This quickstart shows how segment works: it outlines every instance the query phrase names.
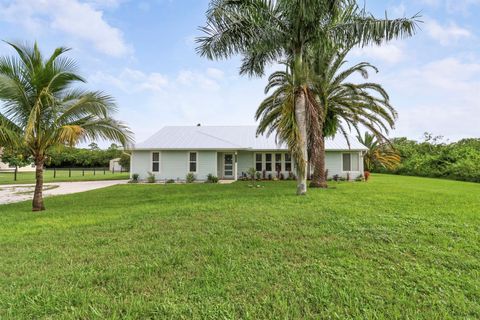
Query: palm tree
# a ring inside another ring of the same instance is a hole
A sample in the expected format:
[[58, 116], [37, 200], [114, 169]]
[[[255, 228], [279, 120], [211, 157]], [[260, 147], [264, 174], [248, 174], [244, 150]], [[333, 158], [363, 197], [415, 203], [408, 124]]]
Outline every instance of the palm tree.
[[378, 138], [374, 135], [367, 132], [365, 132], [363, 137], [360, 135], [357, 136], [358, 141], [367, 147], [368, 151], [364, 155], [364, 165], [366, 171], [371, 171], [375, 168], [381, 167], [392, 170], [396, 168], [400, 164], [401, 158], [397, 151], [393, 149], [393, 148], [389, 143]]
[[293, 77], [294, 91], [294, 121], [298, 153], [302, 155], [302, 159], [297, 159], [297, 194], [306, 194], [307, 141], [307, 78], [303, 76], [308, 68], [307, 55], [312, 46], [326, 46], [330, 43], [352, 43], [363, 45], [411, 35], [415, 32], [415, 16], [411, 19], [376, 19], [359, 8], [353, 0], [227, 0], [211, 0], [210, 6], [207, 12], [207, 23], [201, 29], [205, 35], [197, 39], [199, 54], [210, 59], [223, 59], [238, 54], [244, 56], [239, 73], [254, 76], [262, 76], [267, 65], [286, 61]]
[[317, 147], [312, 147], [312, 160], [314, 164], [314, 173], [310, 187], [327, 187], [325, 173], [325, 145], [324, 138], [335, 135], [338, 131], [346, 137], [348, 143], [348, 131], [354, 129], [359, 133], [359, 126], [363, 126], [377, 136], [384, 137], [382, 133], [388, 133], [389, 129], [393, 127], [398, 114], [390, 103], [388, 93], [378, 84], [369, 82], [359, 83], [349, 82], [349, 78], [355, 74], [360, 74], [364, 79], [368, 79], [369, 70], [378, 71], [376, 67], [364, 61], [346, 69], [341, 68], [346, 64], [346, 56], [350, 50], [351, 45], [342, 50], [337, 50], [333, 48], [329, 51], [323, 51], [317, 54], [315, 61], [316, 80], [312, 89], [318, 97], [316, 106], [321, 110], [319, 114], [324, 117], [319, 121], [320, 125], [319, 129], [321, 133], [311, 139], [311, 143]]
[[[296, 87], [294, 81], [295, 77], [287, 66], [286, 71], [279, 71], [275, 72], [269, 76], [267, 85], [265, 89], [265, 94], [268, 94], [273, 89], [273, 93], [263, 100], [256, 112], [255, 116], [255, 120], [260, 122], [257, 129], [257, 134], [265, 134], [268, 136], [275, 133], [277, 141], [286, 143], [296, 164], [301, 163], [304, 159], [308, 159], [307, 149], [303, 148], [303, 145], [297, 142], [301, 140], [299, 127], [297, 124], [297, 117], [295, 105], [295, 100], [297, 96]], [[317, 112], [318, 108], [315, 108], [315, 97], [312, 92], [311, 75], [305, 72], [304, 100], [305, 116], [305, 123], [311, 123], [319, 119]], [[307, 138], [313, 135], [308, 129], [313, 127], [308, 125], [305, 129]]]
[[132, 141], [132, 134], [127, 126], [111, 117], [117, 106], [111, 97], [101, 92], [93, 92], [72, 88], [75, 83], [86, 82], [76, 72], [76, 65], [74, 61], [62, 55], [70, 49], [62, 47], [55, 49], [52, 55], [45, 59], [42, 55], [36, 43], [32, 46], [7, 43], [16, 51], [17, 56], [0, 58], [0, 101], [4, 102], [0, 109], [0, 118], [2, 122], [8, 124], [8, 128], [4, 130], [3, 137], [21, 137], [21, 142], [33, 157], [36, 168], [36, 183], [32, 205], [34, 211], [45, 210], [42, 192], [43, 186], [43, 169], [45, 161], [51, 149], [60, 145], [68, 145], [72, 146], [79, 142], [88, 140], [103, 139], [116, 141], [126, 145]]

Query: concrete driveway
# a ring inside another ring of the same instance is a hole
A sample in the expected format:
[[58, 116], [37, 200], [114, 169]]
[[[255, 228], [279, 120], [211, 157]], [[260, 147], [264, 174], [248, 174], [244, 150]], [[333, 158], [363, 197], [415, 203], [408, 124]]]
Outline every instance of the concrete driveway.
[[[54, 195], [63, 195], [87, 191], [127, 183], [127, 180], [111, 180], [109, 181], [93, 181], [71, 182], [45, 183], [43, 195], [46, 197]], [[23, 201], [32, 199], [33, 195], [34, 185], [24, 185], [0, 185], [0, 204], [4, 204]]]

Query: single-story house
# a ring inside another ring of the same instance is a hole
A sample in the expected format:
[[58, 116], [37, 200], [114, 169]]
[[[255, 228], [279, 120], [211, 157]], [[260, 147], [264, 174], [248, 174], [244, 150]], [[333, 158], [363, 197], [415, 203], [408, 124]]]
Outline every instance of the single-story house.
[[[277, 143], [274, 135], [267, 136], [263, 135], [256, 136], [256, 126], [166, 126], [145, 141], [134, 146], [132, 150], [131, 161], [131, 174], [139, 174], [139, 179], [146, 179], [150, 171], [157, 180], [173, 179], [178, 180], [185, 180], [186, 175], [191, 172], [195, 174], [198, 180], [206, 180], [209, 173], [223, 179], [230, 179], [235, 180], [245, 175], [249, 168], [253, 168], [265, 175], [275, 177], [280, 174], [287, 178], [290, 172], [295, 173], [295, 165], [285, 145]], [[345, 177], [349, 175], [352, 180], [363, 173], [363, 155], [367, 148], [361, 144], [354, 138], [349, 139], [350, 146], [342, 135], [338, 134], [335, 138], [326, 140], [326, 166], [329, 178], [335, 175]]]

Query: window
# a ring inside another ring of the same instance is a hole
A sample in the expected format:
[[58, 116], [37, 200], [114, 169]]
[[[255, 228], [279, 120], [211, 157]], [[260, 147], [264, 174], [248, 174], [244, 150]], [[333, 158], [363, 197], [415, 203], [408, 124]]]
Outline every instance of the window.
[[351, 171], [351, 154], [349, 153], [344, 153], [342, 154], [343, 160], [343, 171]]
[[196, 172], [197, 170], [197, 152], [190, 152], [189, 155], [189, 171], [192, 172]]
[[287, 153], [286, 155], [285, 153], [285, 171], [289, 172], [292, 171], [292, 168], [291, 155]]
[[343, 155], [342, 153], [343, 167], [343, 171], [359, 171], [359, 154], [357, 153], [344, 153]]
[[256, 171], [262, 171], [262, 154], [260, 153], [256, 153], [255, 156], [255, 167]]
[[359, 171], [359, 154], [357, 153], [352, 153], [351, 156], [351, 167], [352, 171]]
[[159, 152], [153, 152], [152, 155], [152, 172], [159, 172], [160, 157]]
[[268, 171], [272, 171], [272, 155], [271, 153], [267, 153], [266, 155], [265, 153], [265, 170]]
[[278, 172], [282, 171], [282, 160], [281, 162], [282, 155], [280, 154], [275, 154], [275, 171]]

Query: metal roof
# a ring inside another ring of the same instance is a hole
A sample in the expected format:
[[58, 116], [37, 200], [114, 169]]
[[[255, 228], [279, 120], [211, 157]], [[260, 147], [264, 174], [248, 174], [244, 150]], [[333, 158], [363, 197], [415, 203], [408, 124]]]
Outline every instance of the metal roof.
[[[135, 145], [134, 150], [236, 150], [287, 150], [286, 144], [277, 144], [274, 134], [267, 136], [263, 135], [257, 136], [256, 133], [257, 126], [166, 126], [145, 141]], [[349, 137], [350, 147], [343, 135], [338, 134], [333, 138], [327, 138], [325, 142], [326, 146], [326, 150], [367, 150], [367, 148], [358, 142], [356, 138]]]

